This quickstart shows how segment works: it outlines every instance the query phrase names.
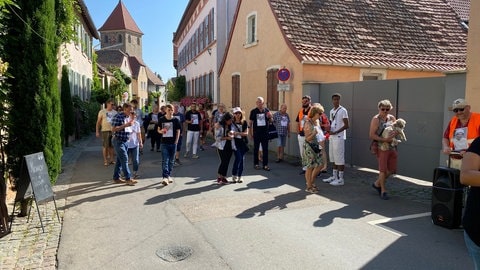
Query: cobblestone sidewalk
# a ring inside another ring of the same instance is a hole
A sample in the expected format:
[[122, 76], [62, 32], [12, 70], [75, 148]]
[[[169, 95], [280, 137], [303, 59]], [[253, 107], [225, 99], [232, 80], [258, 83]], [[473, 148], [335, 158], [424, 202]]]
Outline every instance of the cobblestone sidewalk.
[[[58, 220], [53, 201], [38, 205], [38, 209], [34, 202], [31, 210], [29, 222], [27, 224], [27, 217], [17, 217], [18, 212], [16, 210], [11, 229], [11, 233], [1, 238], [0, 239], [0, 269], [56, 269], [57, 262], [56, 257], [62, 228], [62, 224]], [[93, 137], [87, 137], [75, 142], [69, 147], [63, 149], [62, 164], [62, 172], [59, 176], [56, 185], [52, 187], [55, 194], [55, 199], [61, 222], [62, 221], [67, 193], [74, 166], [83, 149]], [[8, 203], [9, 214], [11, 214], [13, 209], [13, 200]], [[40, 211], [45, 232], [43, 232], [37, 209]]]

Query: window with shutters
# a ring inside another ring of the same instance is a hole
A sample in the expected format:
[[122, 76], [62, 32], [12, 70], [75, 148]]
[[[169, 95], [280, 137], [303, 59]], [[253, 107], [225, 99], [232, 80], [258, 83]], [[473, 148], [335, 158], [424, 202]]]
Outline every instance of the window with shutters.
[[266, 99], [268, 109], [274, 111], [278, 111], [279, 107], [279, 93], [277, 90], [278, 80], [277, 75], [278, 69], [271, 69], [267, 71], [267, 101]]
[[236, 74], [232, 76], [232, 107], [239, 107], [240, 105], [240, 75]]

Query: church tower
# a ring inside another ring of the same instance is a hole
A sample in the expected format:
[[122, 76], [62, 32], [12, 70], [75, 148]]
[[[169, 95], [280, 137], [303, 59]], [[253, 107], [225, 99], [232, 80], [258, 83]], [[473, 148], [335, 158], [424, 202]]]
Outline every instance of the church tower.
[[101, 44], [101, 49], [118, 49], [124, 52], [130, 56], [135, 56], [139, 59], [143, 59], [142, 54], [142, 38], [143, 34], [135, 22], [127, 9], [121, 0], [119, 2], [106, 21], [103, 26], [99, 28]]

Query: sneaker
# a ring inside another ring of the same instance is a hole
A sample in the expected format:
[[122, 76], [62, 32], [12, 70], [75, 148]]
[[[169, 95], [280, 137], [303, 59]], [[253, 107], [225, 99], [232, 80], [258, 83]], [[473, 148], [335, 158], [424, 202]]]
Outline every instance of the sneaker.
[[176, 166], [182, 165], [182, 164], [179, 159], [176, 159], [174, 163], [175, 167]]
[[232, 183], [236, 183], [237, 181], [237, 176], [233, 175], [232, 178], [231, 184]]
[[168, 178], [166, 178], [164, 177], [161, 183], [162, 185], [167, 186], [169, 183]]
[[330, 177], [322, 180], [324, 183], [329, 183], [337, 179], [333, 176]]
[[221, 185], [225, 185], [229, 183], [228, 182], [225, 178], [221, 177], [220, 177], [218, 178], [217, 179], [217, 184]]
[[125, 183], [125, 180], [117, 179], [113, 179], [113, 182], [116, 184], [121, 184]]
[[128, 180], [127, 181], [126, 179], [125, 184], [129, 186], [133, 186], [138, 182], [130, 179]]
[[195, 154], [193, 155], [192, 156], [193, 159], [198, 159], [199, 157], [199, 156]]
[[243, 178], [240, 176], [241, 177], [237, 177], [237, 183], [242, 183], [243, 182]]
[[188, 157], [190, 153], [188, 151], [184, 154], [184, 158], [187, 158]]
[[173, 183], [173, 179], [169, 176], [167, 178], [169, 183]]
[[389, 200], [390, 198], [387, 193], [388, 192], [383, 192], [382, 194], [381, 192], [380, 198], [383, 200]]
[[202, 151], [204, 151], [205, 150], [203, 146], [201, 146], [198, 148]]
[[341, 179], [336, 179], [330, 182], [330, 185], [336, 186], [340, 186], [344, 185], [344, 179], [339, 178]]

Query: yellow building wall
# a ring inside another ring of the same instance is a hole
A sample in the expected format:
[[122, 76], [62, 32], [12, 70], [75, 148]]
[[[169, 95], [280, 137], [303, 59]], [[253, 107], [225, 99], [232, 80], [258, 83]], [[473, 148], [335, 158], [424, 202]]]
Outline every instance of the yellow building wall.
[[[474, 12], [470, 12], [469, 25], [468, 39], [467, 44], [467, 63], [466, 86], [466, 98], [471, 104], [472, 110], [476, 112], [480, 112], [480, 43], [480, 17], [478, 13]], [[480, 10], [480, 1], [470, 1], [470, 11], [476, 11]]]
[[[246, 0], [248, 1], [242, 1], [242, 6], [239, 12], [224, 65], [220, 75], [220, 90], [221, 101], [230, 109], [232, 105], [232, 75], [236, 74], [240, 75], [240, 105], [244, 111], [248, 112], [255, 107], [256, 97], [261, 96], [266, 99], [267, 95], [267, 71], [272, 68], [280, 69], [284, 67], [289, 69], [291, 73], [291, 78], [289, 82], [294, 85], [292, 91], [285, 93], [285, 98], [289, 109], [291, 104], [289, 100], [294, 96], [300, 96], [302, 91], [301, 86], [301, 73], [301, 66], [287, 45], [276, 23], [267, 1]], [[257, 44], [249, 47], [245, 46], [247, 38], [247, 17], [253, 13], [255, 11], [257, 18]], [[283, 102], [283, 94], [280, 94], [280, 103]]]
[[[324, 83], [349, 82], [360, 81], [361, 71], [369, 70], [367, 68], [309, 64], [302, 64], [290, 49], [285, 40], [266, 1], [247, 0], [243, 2], [239, 11], [235, 27], [227, 53], [224, 65], [220, 75], [220, 99], [228, 108], [232, 108], [232, 76], [236, 74], [240, 75], [240, 104], [243, 110], [248, 113], [255, 106], [256, 96], [267, 98], [267, 82], [266, 78], [268, 69], [275, 67], [279, 69], [284, 67], [290, 70], [291, 78], [287, 83], [291, 84], [291, 91], [279, 94], [279, 103], [286, 103], [291, 117], [295, 116], [301, 105], [302, 89], [303, 84], [315, 82]], [[396, 79], [444, 76], [443, 73], [385, 69], [385, 79]], [[245, 46], [247, 33], [247, 17], [256, 12], [257, 17], [257, 44], [249, 47]]]

